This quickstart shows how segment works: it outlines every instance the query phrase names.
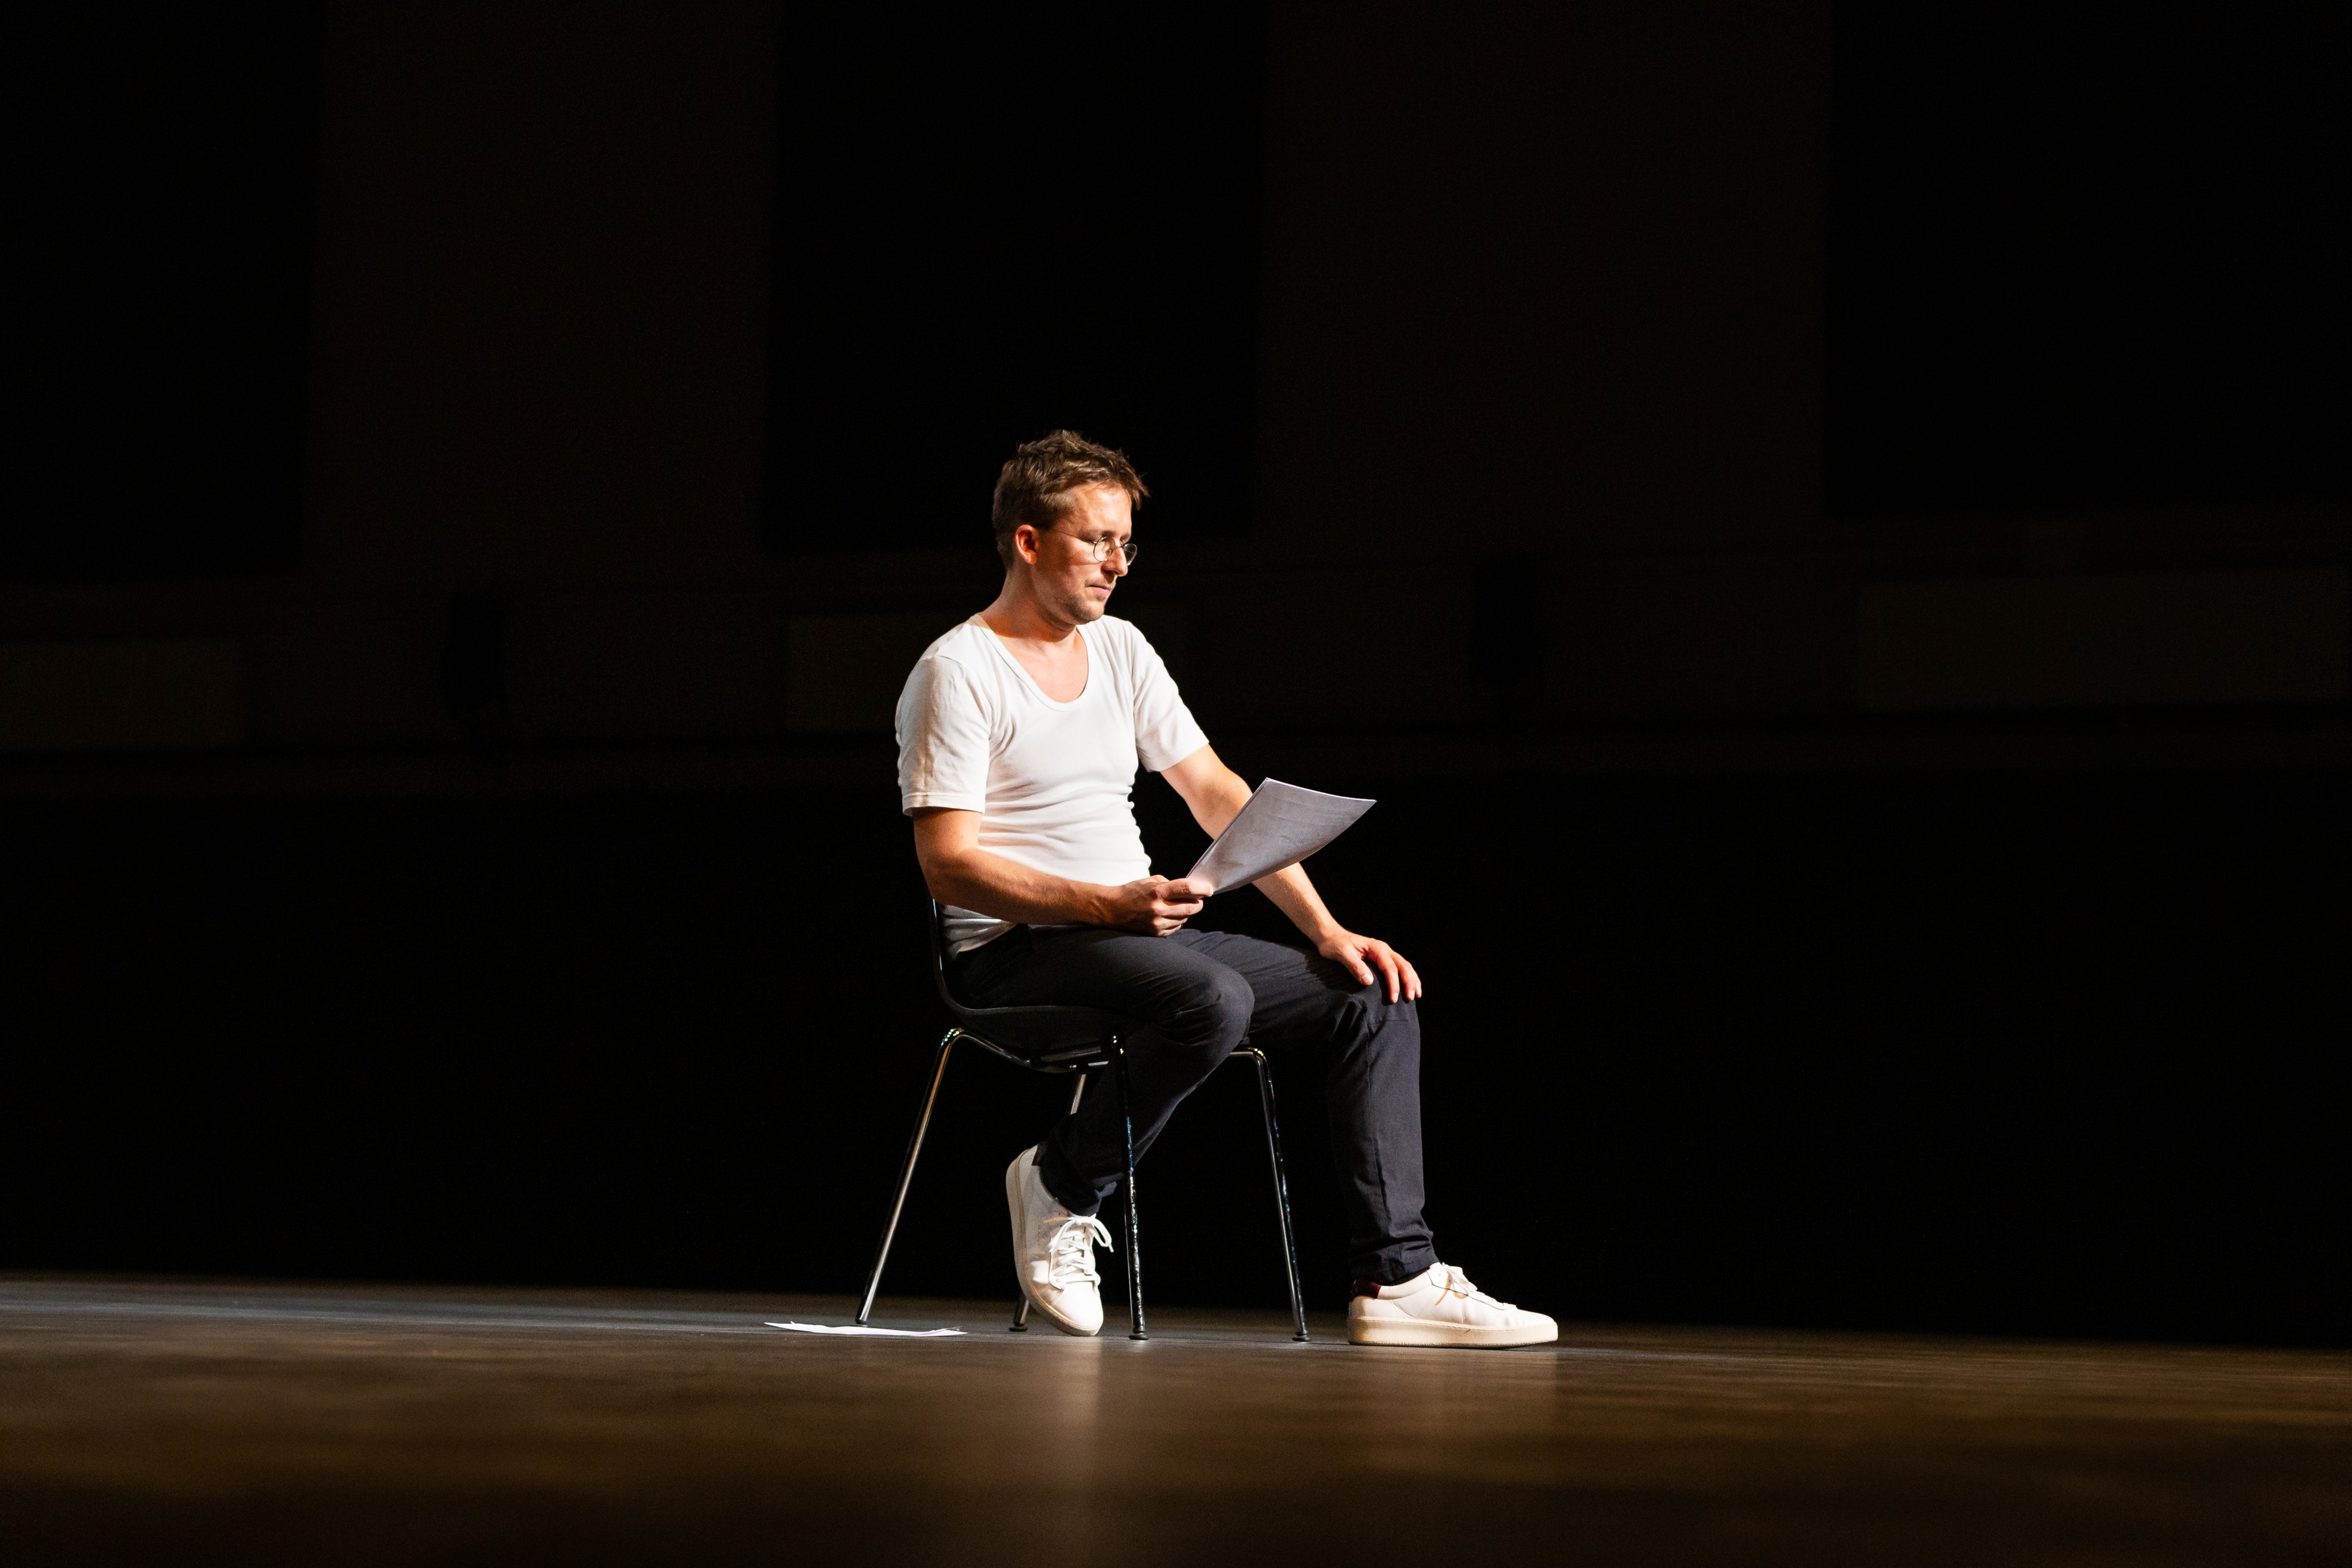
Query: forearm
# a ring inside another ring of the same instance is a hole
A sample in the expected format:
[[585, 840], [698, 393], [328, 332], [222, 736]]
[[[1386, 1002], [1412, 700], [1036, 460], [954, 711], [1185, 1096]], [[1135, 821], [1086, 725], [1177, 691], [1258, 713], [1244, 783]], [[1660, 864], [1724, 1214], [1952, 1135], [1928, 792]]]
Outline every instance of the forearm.
[[[1254, 884], [1277, 905], [1322, 956], [1341, 965], [1363, 986], [1381, 985], [1390, 1002], [1418, 1000], [1423, 992], [1415, 969], [1384, 942], [1349, 932], [1336, 921], [1301, 867], [1294, 865], [1257, 880]], [[1163, 774], [1191, 808], [1195, 819], [1213, 837], [1223, 833], [1254, 793], [1203, 745]]]
[[[1305, 936], [1317, 944], [1342, 929], [1323, 903], [1303, 868], [1294, 865], [1257, 880], [1253, 885], [1266, 895]], [[1254, 793], [1238, 776], [1220, 767], [1193, 787], [1198, 799], [1192, 802], [1196, 821], [1213, 837], [1223, 833]]]
[[1269, 898], [1311, 942], [1318, 944], [1345, 930], [1330, 913], [1301, 866], [1293, 865], [1260, 879], [1253, 884]]
[[1003, 920], [1036, 925], [1110, 924], [1108, 908], [1110, 887], [1051, 875], [985, 850], [968, 848], [948, 855], [926, 858], [922, 869], [932, 896], [941, 902]]

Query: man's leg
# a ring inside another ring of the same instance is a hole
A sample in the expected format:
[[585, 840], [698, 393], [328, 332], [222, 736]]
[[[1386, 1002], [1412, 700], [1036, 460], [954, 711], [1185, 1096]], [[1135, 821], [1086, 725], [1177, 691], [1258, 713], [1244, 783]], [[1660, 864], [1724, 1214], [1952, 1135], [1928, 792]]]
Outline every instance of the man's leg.
[[1351, 1267], [1358, 1283], [1396, 1285], [1425, 1271], [1437, 1260], [1423, 1214], [1423, 1146], [1419, 1093], [1420, 1033], [1415, 1003], [1388, 1001], [1382, 986], [1361, 986], [1342, 967], [1312, 953], [1247, 936], [1185, 929], [1168, 939], [1241, 977], [1255, 1000], [1247, 1029], [1254, 1044], [1328, 1051], [1327, 1107], [1336, 1159], [1349, 1201]]
[[[977, 1007], [1054, 1005], [1096, 1008], [1137, 1020], [1136, 1032], [1125, 1035], [1130, 1105], [1139, 1157], [1158, 1134], [1175, 1107], [1232, 1053], [1249, 1024], [1254, 999], [1250, 987], [1231, 968], [1178, 941], [1095, 927], [1051, 928], [1023, 927], [959, 960], [951, 977], [966, 1003]], [[1090, 1215], [1115, 1190], [1125, 1171], [1125, 1144], [1118, 1095], [1105, 1083], [1085, 1097], [1078, 1111], [1060, 1124], [1040, 1150], [1039, 1175], [1047, 1192], [1075, 1214]]]

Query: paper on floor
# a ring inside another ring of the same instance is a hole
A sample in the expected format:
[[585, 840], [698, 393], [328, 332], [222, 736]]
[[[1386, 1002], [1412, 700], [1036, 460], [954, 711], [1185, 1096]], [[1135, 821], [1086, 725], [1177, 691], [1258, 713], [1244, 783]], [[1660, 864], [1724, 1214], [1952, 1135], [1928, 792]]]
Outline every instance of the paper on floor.
[[1212, 891], [1229, 891], [1305, 859], [1330, 843], [1375, 803], [1372, 800], [1331, 796], [1267, 778], [1188, 874], [1186, 880], [1206, 883]]
[[921, 1331], [902, 1330], [857, 1325], [828, 1325], [803, 1323], [796, 1322], [769, 1322], [764, 1326], [811, 1333], [857, 1336], [915, 1337], [962, 1336], [966, 1331], [950, 1327]]

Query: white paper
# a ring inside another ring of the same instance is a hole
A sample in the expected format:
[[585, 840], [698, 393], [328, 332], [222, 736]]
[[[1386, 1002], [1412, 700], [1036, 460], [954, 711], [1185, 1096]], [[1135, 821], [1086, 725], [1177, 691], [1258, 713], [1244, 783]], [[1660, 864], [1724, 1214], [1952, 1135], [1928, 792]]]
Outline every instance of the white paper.
[[1267, 779], [1185, 878], [1213, 893], [1244, 885], [1308, 857], [1331, 842], [1375, 804], [1372, 800], [1333, 796]]
[[899, 1330], [859, 1325], [829, 1325], [803, 1323], [796, 1322], [768, 1322], [765, 1326], [811, 1333], [852, 1336], [919, 1337], [962, 1336], [966, 1331], [951, 1327], [922, 1331]]

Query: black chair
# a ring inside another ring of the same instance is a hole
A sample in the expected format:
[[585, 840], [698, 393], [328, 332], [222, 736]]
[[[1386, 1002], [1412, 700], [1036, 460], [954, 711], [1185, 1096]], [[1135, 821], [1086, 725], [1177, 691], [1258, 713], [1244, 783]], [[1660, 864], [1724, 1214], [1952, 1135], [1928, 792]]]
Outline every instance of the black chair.
[[[976, 1009], [961, 1004], [949, 986], [943, 909], [932, 901], [929, 925], [934, 979], [940, 997], [958, 1023], [942, 1039], [856, 1322], [867, 1323], [954, 1043], [964, 1039], [1025, 1070], [1045, 1073], [1078, 1073], [1107, 1067], [1118, 1093], [1127, 1133], [1125, 1184], [1127, 1277], [1133, 1340], [1148, 1338], [1142, 1293], [1133, 1133], [1122, 1032], [1138, 1027], [1132, 1019], [1092, 1009], [1053, 1006]], [[1265, 1055], [1245, 1040], [1232, 1053], [1255, 1062], [1294, 1319], [1296, 1341], [1309, 1338], [1299, 1285], [1273, 1090]], [[1024, 1290], [1016, 1305], [1012, 1328], [1025, 1331], [1030, 1301]], [[1069, 1106], [1075, 1112], [1087, 1087], [1087, 1078], [1077, 1078]]]

